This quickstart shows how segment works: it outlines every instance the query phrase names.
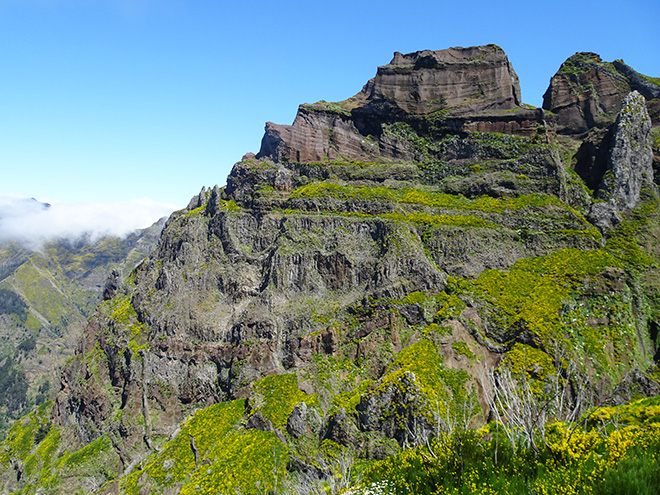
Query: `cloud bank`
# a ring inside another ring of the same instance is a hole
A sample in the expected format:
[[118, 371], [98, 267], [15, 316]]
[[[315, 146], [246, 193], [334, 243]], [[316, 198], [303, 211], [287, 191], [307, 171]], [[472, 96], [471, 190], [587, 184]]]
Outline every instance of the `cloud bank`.
[[138, 199], [117, 203], [104, 202], [84, 204], [42, 203], [34, 199], [22, 197], [0, 196], [0, 242], [14, 241], [37, 249], [43, 242], [63, 238], [73, 240], [85, 236], [95, 239], [108, 235], [123, 237], [136, 230], [148, 227], [161, 218], [173, 212], [177, 207], [170, 204], [159, 203], [147, 198]]

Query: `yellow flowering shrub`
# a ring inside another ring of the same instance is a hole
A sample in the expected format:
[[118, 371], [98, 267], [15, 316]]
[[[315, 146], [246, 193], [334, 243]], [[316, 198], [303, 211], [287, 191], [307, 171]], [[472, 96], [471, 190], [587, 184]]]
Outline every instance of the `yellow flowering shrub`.
[[256, 381], [252, 385], [252, 395], [250, 401], [250, 415], [260, 412], [265, 419], [271, 422], [274, 427], [279, 428], [284, 427], [295, 405], [301, 402], [305, 402], [309, 405], [313, 404], [314, 398], [308, 396], [298, 388], [297, 378], [295, 374], [279, 374], [277, 375], [270, 375]]
[[380, 395], [392, 390], [398, 392], [394, 395], [399, 399], [386, 404], [382, 410], [380, 420], [395, 421], [402, 429], [406, 420], [412, 416], [425, 419], [431, 424], [436, 424], [440, 419], [453, 421], [458, 418], [470, 419], [478, 410], [478, 405], [466, 388], [469, 377], [465, 371], [447, 368], [442, 365], [443, 360], [430, 340], [422, 340], [402, 350], [388, 368], [383, 376], [363, 397], [368, 397], [373, 394]]
[[557, 372], [553, 361], [548, 354], [541, 350], [521, 343], [516, 343], [504, 356], [501, 362], [500, 366], [509, 368], [512, 374], [517, 377], [522, 377], [530, 382], [532, 391], [538, 396], [542, 393], [545, 380], [555, 375]]
[[40, 428], [48, 427], [53, 401], [48, 401], [41, 405], [39, 408], [16, 421], [10, 429], [5, 439], [0, 445], [0, 466], [6, 465], [12, 459], [18, 459], [24, 462], [33, 450], [35, 437]]
[[242, 419], [245, 407], [244, 399], [234, 401], [215, 404], [192, 415], [183, 424], [180, 431], [175, 438], [167, 442], [161, 450], [143, 463], [143, 469], [135, 470], [121, 482], [122, 490], [127, 494], [138, 493], [141, 486], [148, 481], [156, 494], [162, 489], [181, 485], [200, 466], [196, 464], [193, 443], [198, 453], [197, 464], [213, 460], [225, 447], [224, 439], [238, 423]]
[[587, 276], [596, 275], [609, 266], [617, 266], [614, 258], [600, 250], [586, 251], [571, 249], [564, 249], [543, 257], [524, 259], [515, 263], [508, 272], [489, 270], [480, 275], [473, 284], [473, 293], [490, 305], [490, 320], [497, 327], [504, 331], [515, 326], [525, 329], [545, 342], [552, 337], [556, 337], [561, 328], [560, 318], [563, 305], [582, 284]]
[[20, 479], [22, 488], [13, 492], [17, 495], [30, 495], [40, 493], [62, 493], [62, 481], [68, 478], [76, 478], [82, 476], [94, 477], [99, 480], [109, 480], [115, 478], [120, 472], [119, 461], [107, 435], [102, 436], [76, 451], [70, 453], [62, 447], [61, 427], [50, 423], [50, 410], [54, 402], [50, 401], [43, 404], [35, 410], [16, 422], [12, 427], [7, 438], [0, 445], [0, 469], [11, 470], [10, 459], [21, 459], [23, 465]]
[[[372, 487], [382, 490], [374, 493], [417, 493], [457, 495], [508, 494], [578, 495], [655, 494], [660, 483], [660, 426], [656, 423], [647, 423], [645, 428], [620, 422], [617, 429], [608, 430], [579, 423], [556, 422], [546, 426], [545, 442], [539, 452], [521, 451], [514, 455], [498, 437], [496, 428], [492, 424], [479, 430], [451, 435], [441, 434], [422, 447], [410, 448], [379, 461], [372, 461], [365, 470], [363, 483], [347, 492], [356, 495], [367, 494]], [[659, 397], [607, 409], [614, 410], [621, 409], [620, 419], [626, 417], [626, 410], [634, 409], [647, 411], [636, 413], [636, 417], [653, 415]]]
[[285, 476], [288, 458], [286, 448], [273, 432], [265, 432], [260, 430], [252, 429], [241, 431], [232, 431], [222, 439], [222, 449], [219, 449], [210, 464], [201, 466], [193, 472], [189, 482], [184, 485], [179, 493], [183, 495], [202, 494], [215, 495], [221, 493], [234, 493], [239, 491], [243, 494], [270, 493]]
[[113, 335], [120, 335], [136, 357], [140, 350], [147, 348], [147, 343], [146, 341], [148, 330], [145, 325], [138, 320], [137, 314], [132, 305], [130, 297], [125, 295], [117, 295], [111, 299], [102, 303], [99, 307], [99, 311], [107, 316], [113, 324], [114, 334], [106, 333], [106, 338], [108, 338], [110, 344]]

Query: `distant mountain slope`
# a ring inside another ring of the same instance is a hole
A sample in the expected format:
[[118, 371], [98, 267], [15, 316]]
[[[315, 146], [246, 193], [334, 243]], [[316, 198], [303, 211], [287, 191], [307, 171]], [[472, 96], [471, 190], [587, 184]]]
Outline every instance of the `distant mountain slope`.
[[93, 240], [83, 237], [73, 241], [63, 239], [45, 243], [37, 252], [14, 242], [0, 244], [0, 357], [4, 363], [0, 369], [0, 380], [6, 380], [0, 412], [3, 421], [21, 416], [32, 404], [40, 404], [57, 390], [59, 370], [66, 358], [70, 357], [89, 317], [102, 299], [104, 285], [111, 271], [128, 272], [152, 251], [164, 224], [164, 219], [149, 227], [123, 238], [109, 237]]

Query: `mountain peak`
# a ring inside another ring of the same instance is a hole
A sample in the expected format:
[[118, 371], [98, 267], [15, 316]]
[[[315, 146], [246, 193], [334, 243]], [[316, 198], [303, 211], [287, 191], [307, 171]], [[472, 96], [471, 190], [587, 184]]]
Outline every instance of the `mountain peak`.
[[[359, 465], [383, 470], [392, 493], [437, 493], [450, 479], [472, 481], [476, 466], [485, 473], [479, 488], [533, 461], [529, 490], [551, 485], [598, 455], [607, 460], [621, 457], [620, 441], [656, 446], [658, 397], [643, 407], [634, 402], [634, 422], [602, 404], [658, 392], [657, 368], [649, 369], [659, 349], [660, 203], [652, 172], [659, 126], [652, 100], [632, 91], [629, 78], [591, 52], [573, 55], [553, 78], [551, 112], [520, 105], [517, 77], [503, 51], [497, 45], [395, 54], [355, 96], [344, 101], [301, 105], [292, 126], [268, 124], [260, 155], [247, 154], [233, 169], [224, 188], [201, 189], [186, 208], [171, 214], [155, 250], [121, 282], [118, 269], [105, 284], [107, 296], [90, 319], [75, 354], [64, 368], [56, 398], [14, 425], [0, 448], [0, 479], [7, 492], [118, 493], [328, 493], [341, 462], [342, 493], [367, 493], [372, 487], [348, 472]], [[605, 442], [567, 459], [571, 435], [580, 443]], [[440, 476], [424, 482], [406, 459]], [[469, 445], [465, 463], [446, 462], [460, 453], [455, 446]], [[22, 309], [16, 295], [5, 293], [5, 306]], [[579, 120], [581, 108], [592, 110], [593, 121]], [[503, 493], [519, 492], [522, 485], [501, 485]], [[601, 470], [589, 479], [606, 479]]]
[[495, 45], [464, 47], [455, 47], [437, 51], [424, 50], [408, 54], [395, 53], [391, 62], [378, 68], [377, 73], [355, 96], [340, 102], [320, 102], [301, 105], [292, 125], [281, 125], [268, 122], [258, 158], [268, 157], [276, 161], [318, 162], [327, 159], [384, 160], [415, 159], [406, 145], [387, 133], [387, 125], [398, 122], [429, 127], [447, 126], [456, 129], [505, 132], [524, 135], [533, 135], [542, 119], [539, 113], [520, 106], [520, 90], [518, 78], [503, 50]]
[[366, 84], [360, 95], [368, 101], [391, 101], [408, 114], [426, 114], [447, 108], [454, 114], [472, 114], [487, 110], [513, 109], [520, 103], [520, 91], [518, 79], [504, 51], [495, 45], [467, 47], [456, 47], [435, 51], [425, 50], [407, 54], [395, 53], [391, 62], [387, 65], [379, 67], [376, 76]]

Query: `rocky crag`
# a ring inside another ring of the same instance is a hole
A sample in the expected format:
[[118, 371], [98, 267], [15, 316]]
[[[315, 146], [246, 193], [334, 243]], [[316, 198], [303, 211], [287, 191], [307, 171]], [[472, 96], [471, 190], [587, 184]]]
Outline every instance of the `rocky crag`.
[[379, 68], [376, 76], [355, 96], [339, 103], [320, 102], [300, 106], [293, 125], [286, 126], [268, 123], [258, 158], [269, 157], [277, 161], [314, 162], [338, 159], [369, 161], [386, 159], [407, 161], [418, 160], [426, 150], [417, 148], [404, 136], [400, 136], [392, 126], [403, 123], [415, 126], [432, 126], [440, 122], [456, 131], [496, 131], [522, 135], [533, 135], [542, 120], [540, 112], [521, 106], [518, 78], [503, 51], [495, 46], [453, 48], [441, 51], [425, 51], [404, 55], [397, 52], [390, 64]]
[[659, 315], [657, 278], [659, 201], [653, 173], [658, 123], [655, 95], [660, 86], [621, 63], [605, 64], [595, 54], [576, 54], [554, 75], [542, 109], [521, 104], [518, 78], [502, 49], [490, 46], [396, 54], [357, 95], [342, 102], [301, 105], [292, 126], [268, 123], [259, 154], [247, 154], [233, 169], [224, 188], [202, 189], [185, 209], [170, 216], [155, 251], [133, 271], [124, 284], [111, 283], [109, 295], [89, 321], [73, 360], [65, 367], [57, 400], [40, 407], [13, 430], [2, 446], [5, 492], [31, 493], [46, 486], [50, 492], [147, 493], [233, 492], [256, 493], [285, 489], [291, 479], [331, 479], [335, 462], [349, 452], [365, 461], [381, 459], [458, 427], [478, 427], [493, 419], [508, 376], [528, 385], [538, 413], [559, 420], [573, 418], [613, 397], [630, 397], [633, 383], [636, 391], [658, 389], [652, 374], [643, 373], [654, 361]]

